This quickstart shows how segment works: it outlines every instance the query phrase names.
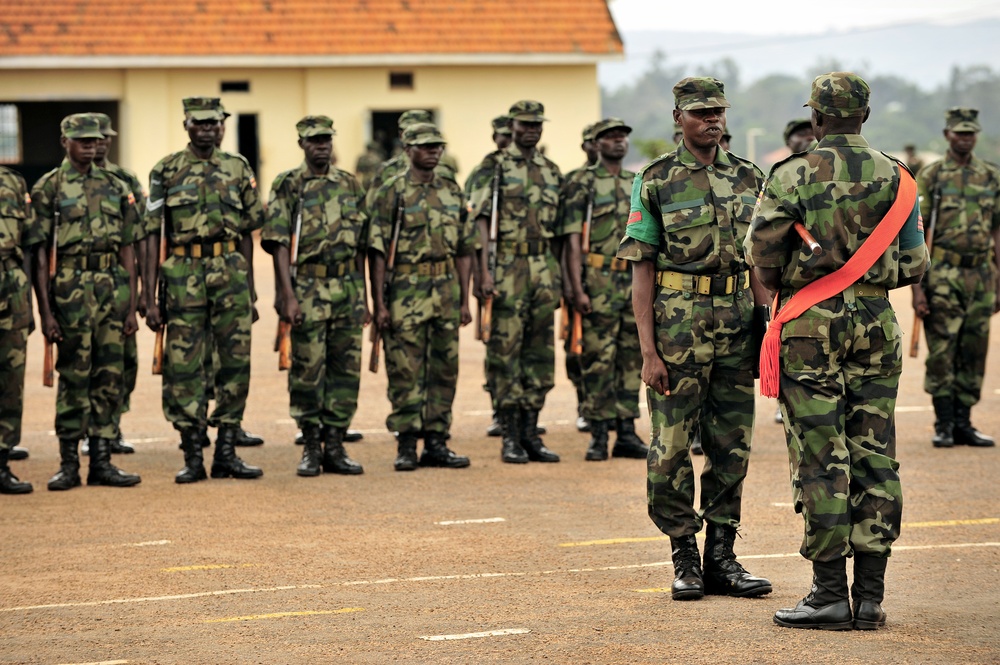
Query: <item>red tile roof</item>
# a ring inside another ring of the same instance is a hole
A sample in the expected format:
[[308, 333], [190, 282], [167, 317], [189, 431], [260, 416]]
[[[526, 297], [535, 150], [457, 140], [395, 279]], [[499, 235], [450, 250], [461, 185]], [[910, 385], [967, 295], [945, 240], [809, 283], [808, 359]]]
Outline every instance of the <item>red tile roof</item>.
[[217, 56], [271, 55], [352, 56], [399, 54], [569, 54], [595, 56], [621, 54], [624, 48], [604, 0], [99, 0], [2, 0], [0, 11], [0, 58], [30, 56]]

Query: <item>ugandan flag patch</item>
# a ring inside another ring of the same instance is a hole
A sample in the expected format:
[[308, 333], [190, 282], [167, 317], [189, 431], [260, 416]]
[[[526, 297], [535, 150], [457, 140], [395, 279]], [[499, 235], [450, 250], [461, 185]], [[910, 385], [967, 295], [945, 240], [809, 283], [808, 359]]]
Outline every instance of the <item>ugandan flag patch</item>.
[[917, 222], [917, 226], [918, 230], [922, 233], [924, 232], [924, 227], [922, 215], [921, 216], [918, 212]]
[[129, 204], [134, 206], [136, 204], [136, 200], [134, 194], [130, 192], [129, 191], [127, 199]]
[[24, 197], [24, 201], [26, 205], [30, 205], [32, 203], [31, 198], [29, 193], [25, 192]]
[[250, 184], [252, 189], [256, 189], [257, 187], [257, 183], [254, 175], [250, 175]]
[[639, 222], [642, 220], [642, 212], [638, 210], [633, 210], [629, 215], [627, 220], [627, 224], [631, 224]]

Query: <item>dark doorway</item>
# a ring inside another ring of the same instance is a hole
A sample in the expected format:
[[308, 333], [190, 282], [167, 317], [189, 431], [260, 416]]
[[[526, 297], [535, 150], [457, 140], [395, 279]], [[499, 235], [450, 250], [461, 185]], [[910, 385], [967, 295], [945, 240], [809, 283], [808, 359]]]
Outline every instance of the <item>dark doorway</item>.
[[258, 114], [237, 114], [237, 151], [246, 158], [255, 174], [259, 174], [259, 151], [258, 118]]
[[[379, 145], [387, 159], [398, 153], [402, 148], [398, 138], [398, 119], [407, 109], [389, 111], [372, 111], [371, 140]], [[426, 109], [431, 115], [432, 121], [436, 121], [436, 113], [430, 109]]]

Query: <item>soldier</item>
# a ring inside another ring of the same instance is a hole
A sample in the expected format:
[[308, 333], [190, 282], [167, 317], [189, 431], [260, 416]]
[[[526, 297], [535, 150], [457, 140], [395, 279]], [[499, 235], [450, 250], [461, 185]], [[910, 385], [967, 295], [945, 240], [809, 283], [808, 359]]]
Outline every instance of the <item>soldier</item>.
[[929, 164], [920, 171], [918, 179], [922, 215], [926, 225], [934, 218], [930, 231], [932, 265], [923, 283], [912, 286], [915, 315], [923, 319], [927, 348], [924, 390], [931, 395], [936, 418], [933, 447], [961, 445], [988, 447], [995, 445], [994, 439], [979, 432], [970, 424], [971, 409], [980, 399], [989, 343], [990, 317], [1000, 310], [998, 296], [1000, 273], [1000, 168], [973, 155], [980, 126], [977, 109], [953, 108], [946, 113], [946, 127], [943, 132], [949, 148], [944, 158]]
[[[467, 214], [463, 192], [455, 183], [434, 173], [446, 141], [434, 124], [414, 122], [405, 129], [402, 136], [410, 168], [386, 182], [374, 196], [372, 209], [371, 276], [376, 323], [383, 334], [389, 398], [393, 409], [386, 422], [388, 429], [397, 433], [398, 455], [394, 463], [395, 471], [412, 471], [418, 466], [461, 468], [469, 466], [469, 458], [455, 454], [447, 447], [458, 374], [459, 326], [466, 326], [472, 319], [468, 304], [468, 288], [472, 258], [477, 242], [476, 228]], [[416, 452], [417, 440], [424, 438], [424, 448], [418, 462]], [[386, 261], [394, 257], [390, 277]]]
[[[794, 509], [805, 517], [805, 536], [800, 551], [813, 565], [813, 590], [794, 608], [776, 611], [774, 623], [790, 628], [873, 629], [885, 623], [882, 607], [886, 563], [900, 527], [901, 491], [895, 456], [894, 409], [902, 363], [900, 330], [886, 291], [918, 280], [927, 262], [912, 178], [901, 163], [870, 147], [859, 132], [869, 115], [869, 86], [854, 73], [834, 72], [815, 78], [807, 105], [813, 109], [811, 121], [819, 144], [811, 151], [794, 155], [772, 167], [745, 244], [747, 259], [766, 288], [780, 290], [780, 307], [767, 336], [780, 346], [771, 377], [777, 385], [793, 472]], [[792, 228], [798, 222], [819, 241], [823, 252], [816, 257]], [[848, 599], [846, 559], [854, 554], [853, 612]], [[783, 315], [792, 298], [802, 302], [801, 316]], [[761, 364], [762, 392], [769, 375], [766, 352]], [[873, 249], [867, 261], [859, 249], [870, 243]], [[882, 245], [876, 229], [888, 230]]]
[[[733, 547], [741, 517], [741, 490], [747, 471], [754, 412], [753, 355], [751, 329], [755, 297], [741, 246], [763, 176], [754, 164], [718, 148], [730, 103], [725, 99], [723, 83], [713, 78], [686, 78], [674, 85], [674, 120], [682, 126], [683, 137], [677, 149], [652, 161], [635, 177], [626, 232], [617, 256], [633, 262], [633, 303], [642, 357], [641, 377], [646, 384], [651, 417], [651, 439], [647, 480], [649, 515], [658, 528], [670, 537], [675, 575], [671, 596], [676, 600], [701, 599], [705, 593], [754, 598], [772, 591], [770, 581], [752, 576], [737, 562]], [[701, 476], [701, 510], [694, 508], [694, 479], [689, 447], [699, 431], [707, 460]], [[707, 523], [703, 569], [695, 534]]]
[[914, 174], [918, 174], [924, 164], [922, 160], [917, 153], [915, 144], [907, 144], [904, 148], [905, 157], [904, 160], [909, 170]]
[[719, 142], [719, 146], [722, 150], [729, 151], [730, 149], [730, 144], [732, 136], [728, 129], [729, 128], [725, 128]]
[[[596, 165], [570, 173], [560, 195], [562, 233], [568, 237], [565, 250], [573, 308], [582, 315], [582, 356], [576, 356], [577, 369], [583, 368], [580, 380], [581, 414], [589, 424], [591, 439], [585, 458], [591, 461], [608, 460], [608, 432], [613, 423], [618, 433], [612, 456], [646, 459], [649, 450], [635, 434], [634, 421], [638, 416], [641, 357], [631, 302], [631, 272], [629, 263], [615, 257], [619, 242], [624, 237], [634, 173], [623, 168], [622, 161], [628, 152], [631, 129], [621, 118], [606, 118], [591, 127], [600, 158]], [[585, 253], [581, 254], [581, 234], [588, 224]]]
[[503, 433], [501, 457], [505, 463], [558, 462], [560, 457], [545, 446], [537, 431], [538, 415], [554, 382], [554, 353], [553, 318], [559, 299], [561, 239], [556, 237], [559, 192], [563, 179], [559, 168], [536, 149], [542, 134], [544, 106], [537, 101], [523, 100], [511, 105], [510, 112], [513, 143], [505, 149], [487, 157], [479, 168], [499, 175], [499, 206], [495, 281], [489, 270], [489, 231], [492, 209], [491, 180], [473, 193], [473, 207], [483, 244], [479, 263], [482, 294], [492, 298], [492, 324], [487, 349], [487, 381], [496, 400]]
[[[180, 434], [186, 466], [175, 476], [176, 483], [192, 483], [206, 478], [201, 447], [208, 442], [207, 426], [218, 427], [211, 477], [257, 478], [263, 470], [244, 463], [233, 450], [245, 409], [250, 373], [250, 344], [253, 284], [252, 259], [252, 231], [262, 226], [264, 215], [254, 175], [243, 159], [218, 150], [215, 143], [222, 115], [217, 98], [192, 97], [183, 100], [185, 116], [183, 125], [191, 141], [185, 149], [164, 157], [151, 171], [146, 223], [149, 234], [146, 250], [150, 258], [158, 253], [161, 233], [165, 233], [168, 255], [162, 266], [148, 260], [146, 284], [157, 284], [162, 277], [165, 300], [148, 302], [147, 325], [154, 331], [166, 326], [163, 379], [163, 409], [166, 418]], [[215, 408], [209, 417], [206, 390], [205, 359], [215, 348], [219, 364], [214, 373]]]
[[788, 122], [783, 132], [783, 138], [786, 146], [793, 155], [810, 149], [816, 141], [810, 118], [798, 118]]
[[365, 152], [359, 156], [356, 165], [356, 175], [360, 182], [363, 188], [367, 190], [374, 176], [385, 159], [384, 153], [377, 142], [372, 141], [367, 143]]
[[[61, 143], [67, 153], [61, 165], [41, 177], [32, 190], [32, 201], [45, 241], [36, 245], [34, 279], [43, 335], [57, 346], [58, 387], [55, 426], [61, 457], [60, 469], [48, 483], [48, 490], [67, 490], [80, 485], [79, 441], [88, 436], [90, 461], [87, 484], [125, 487], [139, 484], [140, 476], [124, 472], [110, 464], [111, 443], [118, 435], [114, 417], [122, 399], [125, 337], [136, 333], [137, 276], [134, 243], [142, 240], [144, 232], [132, 191], [116, 177], [94, 164], [97, 142], [104, 139], [98, 120], [90, 114], [73, 114], [61, 120]], [[49, 277], [49, 251], [55, 248], [54, 280]]]
[[[363, 466], [348, 457], [343, 446], [345, 431], [356, 411], [361, 369], [362, 328], [370, 322], [363, 271], [367, 244], [367, 220], [362, 210], [364, 191], [353, 175], [330, 165], [334, 132], [332, 118], [320, 115], [303, 117], [296, 126], [305, 161], [297, 168], [281, 173], [273, 182], [268, 210], [268, 221], [262, 233], [262, 247], [273, 255], [280, 318], [291, 325], [292, 363], [289, 374], [290, 412], [301, 429], [304, 448], [297, 474], [306, 477], [318, 476], [322, 472], [352, 475], [363, 473]], [[297, 253], [294, 265], [291, 260], [293, 234]]]
[[[33, 486], [28, 482], [21, 482], [8, 467], [8, 460], [27, 458], [27, 450], [18, 447], [21, 435], [27, 339], [32, 322], [32, 311], [30, 301], [30, 259], [33, 247], [43, 241], [38, 224], [34, 216], [25, 180], [16, 172], [0, 165], [0, 295], [0, 357], [3, 361], [0, 365], [0, 488], [0, 494], [23, 494], [32, 492]], [[15, 449], [23, 453], [14, 457]]]

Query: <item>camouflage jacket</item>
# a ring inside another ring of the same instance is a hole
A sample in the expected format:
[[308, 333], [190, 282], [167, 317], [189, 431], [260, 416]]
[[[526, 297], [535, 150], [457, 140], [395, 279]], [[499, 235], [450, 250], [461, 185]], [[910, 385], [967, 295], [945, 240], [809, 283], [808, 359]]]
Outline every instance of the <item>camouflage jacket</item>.
[[145, 213], [146, 194], [141, 183], [135, 174], [121, 166], [110, 162], [105, 162], [104, 166], [101, 167], [124, 182], [132, 193], [135, 199], [138, 212], [140, 217], [144, 217]]
[[182, 245], [205, 240], [226, 239], [234, 240], [263, 226], [264, 212], [253, 173], [244, 158], [216, 149], [208, 159], [202, 160], [189, 147], [184, 150], [174, 153], [162, 159], [151, 171], [149, 196], [145, 214], [146, 227], [150, 234], [159, 232], [162, 214], [166, 216], [167, 233], [171, 245]]
[[331, 265], [354, 259], [360, 253], [364, 253], [368, 242], [366, 217], [361, 209], [365, 192], [352, 174], [331, 166], [327, 175], [313, 176], [304, 161], [299, 167], [283, 172], [275, 179], [271, 189], [266, 221], [261, 234], [262, 247], [272, 254], [278, 244], [289, 248], [301, 202], [302, 222], [298, 246], [298, 264], [317, 263]]
[[964, 167], [957, 164], [949, 154], [923, 168], [917, 176], [920, 210], [926, 226], [930, 222], [934, 188], [940, 187], [941, 198], [939, 212], [934, 231], [933, 246], [961, 253], [985, 253], [992, 247], [992, 232], [1000, 228], [1000, 170], [994, 165], [972, 156], [969, 163]]
[[99, 167], [92, 165], [88, 173], [81, 173], [72, 166], [68, 159], [64, 159], [61, 166], [43, 175], [33, 187], [31, 199], [45, 242], [50, 243], [56, 208], [60, 213], [57, 235], [57, 250], [59, 255], [81, 255], [116, 252], [122, 247], [142, 239], [146, 235], [132, 193], [122, 181]]
[[[382, 163], [370, 179], [366, 197], [366, 209], [370, 209], [376, 193], [383, 185], [396, 176], [406, 171], [409, 167], [409, 159], [405, 150], [386, 162]], [[435, 174], [447, 180], [457, 183], [456, 171], [452, 165], [455, 161], [450, 159], [450, 164], [446, 162], [444, 155], [435, 169]]]
[[701, 164], [686, 148], [682, 140], [676, 150], [659, 157], [642, 169], [633, 182], [630, 211], [624, 236], [617, 256], [632, 261], [655, 260], [657, 271], [668, 270], [697, 275], [731, 275], [746, 270], [743, 242], [749, 228], [754, 203], [763, 179], [763, 173], [751, 162], [718, 148], [713, 164]]
[[560, 235], [581, 233], [587, 214], [588, 203], [593, 197], [593, 209], [589, 233], [591, 253], [614, 257], [624, 233], [630, 208], [630, 195], [635, 173], [624, 169], [616, 176], [611, 174], [600, 162], [592, 166], [572, 172], [563, 187], [560, 197]]
[[[792, 156], [774, 165], [756, 207], [752, 227], [745, 244], [748, 262], [754, 266], [782, 269], [781, 286], [796, 290], [842, 267], [874, 230], [895, 200], [902, 166], [892, 158], [870, 147], [862, 135], [832, 135], [824, 138], [813, 151]], [[916, 205], [896, 240], [860, 281], [889, 288], [897, 287], [900, 277], [920, 276], [926, 267], [927, 255]], [[823, 248], [823, 253], [815, 257], [792, 228], [799, 220]]]
[[24, 251], [44, 240], [34, 214], [30, 198], [24, 178], [18, 173], [0, 165], [0, 259], [13, 256], [19, 263], [22, 259]]
[[437, 175], [428, 183], [415, 183], [407, 171], [387, 181], [373, 197], [372, 218], [371, 249], [387, 256], [400, 204], [403, 203], [403, 223], [400, 230], [396, 256], [396, 264], [409, 264], [440, 260], [472, 254], [478, 248], [478, 238], [473, 220], [468, 216], [463, 192], [455, 182]]
[[527, 157], [517, 145], [512, 143], [506, 149], [492, 153], [475, 169], [483, 174], [480, 184], [473, 190], [470, 200], [473, 218], [492, 215], [492, 185], [494, 169], [499, 165], [500, 171], [499, 216], [498, 236], [502, 240], [519, 242], [553, 238], [559, 233], [558, 222], [559, 193], [564, 181], [561, 172], [556, 164], [537, 151]]
[[465, 182], [463, 189], [466, 196], [467, 201], [471, 206], [471, 198], [474, 192], [479, 189], [491, 187], [494, 166], [500, 154], [499, 150], [491, 153], [471, 171]]

